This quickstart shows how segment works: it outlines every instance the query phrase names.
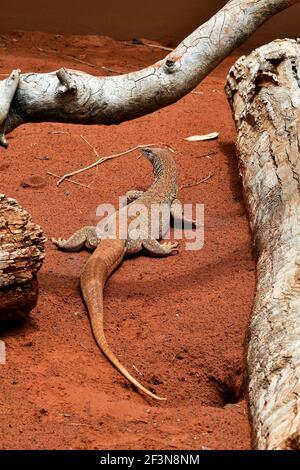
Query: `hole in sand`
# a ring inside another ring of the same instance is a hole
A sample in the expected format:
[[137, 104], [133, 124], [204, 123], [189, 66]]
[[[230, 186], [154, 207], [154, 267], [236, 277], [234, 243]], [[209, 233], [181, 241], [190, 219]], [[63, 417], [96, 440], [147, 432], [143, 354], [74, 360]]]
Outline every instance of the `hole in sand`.
[[222, 378], [211, 376], [208, 378], [215, 388], [220, 398], [220, 407], [224, 407], [225, 405], [238, 403], [244, 396], [244, 390], [243, 383], [242, 374], [238, 372], [226, 377]]

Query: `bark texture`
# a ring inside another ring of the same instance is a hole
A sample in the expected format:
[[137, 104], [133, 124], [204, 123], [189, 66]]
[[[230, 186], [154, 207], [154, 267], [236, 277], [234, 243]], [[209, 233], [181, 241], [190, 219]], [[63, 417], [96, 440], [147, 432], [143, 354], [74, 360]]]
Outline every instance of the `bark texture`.
[[300, 191], [300, 45], [297, 41], [285, 39], [275, 41], [254, 51], [247, 57], [240, 58], [229, 73], [226, 91], [232, 110], [238, 133], [237, 142], [239, 165], [250, 221], [258, 256], [256, 293], [250, 325], [247, 352], [247, 362], [249, 401], [254, 443], [258, 449], [300, 449]]
[[50, 73], [32, 73], [22, 74], [17, 70], [12, 73], [10, 77], [0, 83], [0, 104], [3, 111], [0, 115], [0, 144], [6, 148], [5, 134], [21, 124], [28, 122], [50, 121], [87, 124], [115, 124], [147, 114], [176, 101], [190, 91], [223, 59], [235, 48], [243, 42], [263, 23], [274, 14], [300, 1], [300, 0], [230, 0], [219, 12], [185, 39], [179, 46], [164, 59], [147, 68], [131, 73], [113, 77], [96, 77], [80, 72], [63, 69]]
[[6, 318], [12, 314], [21, 313], [27, 313], [35, 306], [37, 298], [37, 282], [35, 277], [37, 272], [41, 266], [44, 258], [44, 247], [45, 239], [39, 226], [33, 223], [30, 216], [23, 208], [19, 206], [15, 199], [0, 195], [0, 318]]

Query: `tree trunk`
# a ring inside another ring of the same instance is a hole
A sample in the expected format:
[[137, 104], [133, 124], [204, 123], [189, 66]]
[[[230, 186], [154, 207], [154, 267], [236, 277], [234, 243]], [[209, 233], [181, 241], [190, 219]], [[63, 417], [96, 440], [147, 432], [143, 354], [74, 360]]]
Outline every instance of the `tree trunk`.
[[45, 239], [39, 226], [33, 223], [29, 214], [12, 199], [0, 194], [0, 319], [4, 319], [21, 314], [27, 314], [36, 304], [38, 291], [37, 287], [36, 274], [42, 264], [44, 257], [44, 247]]
[[247, 57], [240, 58], [229, 73], [226, 91], [233, 112], [238, 134], [237, 142], [239, 165], [250, 222], [258, 255], [256, 292], [249, 332], [247, 352], [247, 362], [249, 401], [254, 443], [258, 449], [300, 449], [300, 253], [300, 143], [299, 139], [300, 123], [300, 43], [288, 39], [275, 41], [254, 51]]
[[5, 135], [19, 125], [28, 122], [50, 121], [87, 124], [115, 124], [147, 114], [176, 101], [189, 92], [235, 48], [241, 44], [262, 24], [270, 17], [280, 11], [300, 1], [300, 0], [230, 0], [219, 12], [185, 39], [179, 46], [164, 59], [140, 71], [113, 77], [96, 77], [83, 73], [64, 69], [51, 73], [29, 73], [20, 75], [19, 71], [15, 70], [10, 77], [0, 83], [0, 145], [7, 147]]

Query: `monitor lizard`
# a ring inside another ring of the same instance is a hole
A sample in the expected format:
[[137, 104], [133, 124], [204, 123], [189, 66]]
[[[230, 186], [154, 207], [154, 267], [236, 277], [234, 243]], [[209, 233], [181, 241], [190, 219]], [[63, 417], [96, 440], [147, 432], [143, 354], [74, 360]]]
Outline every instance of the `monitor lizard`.
[[[52, 238], [53, 243], [60, 249], [67, 251], [77, 251], [84, 247], [95, 250], [87, 262], [81, 274], [80, 281], [82, 294], [87, 307], [91, 323], [92, 330], [98, 345], [102, 351], [120, 373], [127, 378], [130, 382], [147, 395], [158, 400], [166, 400], [153, 393], [138, 382], [123, 366], [111, 350], [105, 338], [103, 322], [103, 290], [107, 279], [110, 275], [121, 263], [125, 254], [134, 254], [144, 249], [153, 256], [168, 256], [177, 250], [178, 242], [171, 242], [159, 243], [158, 239], [161, 239], [169, 230], [169, 220], [165, 221], [160, 220], [158, 225], [159, 231], [157, 239], [151, 237], [151, 208], [153, 204], [166, 204], [172, 217], [184, 219], [180, 202], [177, 198], [177, 181], [178, 177], [176, 165], [170, 150], [166, 148], [154, 147], [141, 148], [142, 154], [152, 163], [155, 181], [146, 192], [134, 190], [127, 193], [127, 204], [114, 214], [116, 231], [114, 238], [101, 238], [95, 227], [87, 226], [77, 231], [67, 240]], [[128, 225], [137, 217], [128, 215], [128, 210], [132, 215], [142, 204], [146, 210], [146, 219], [145, 224], [146, 232], [141, 231], [137, 239], [128, 230], [125, 234], [125, 238], [120, 236], [119, 222], [122, 217], [126, 217]], [[187, 222], [197, 225], [192, 221]]]

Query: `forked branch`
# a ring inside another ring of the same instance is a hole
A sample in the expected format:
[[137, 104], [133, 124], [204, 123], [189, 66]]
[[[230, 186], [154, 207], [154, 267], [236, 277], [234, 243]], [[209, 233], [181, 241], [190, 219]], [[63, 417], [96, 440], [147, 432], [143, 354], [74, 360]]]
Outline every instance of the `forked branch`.
[[144, 69], [127, 74], [110, 77], [97, 77], [78, 71], [62, 69], [51, 73], [34, 73], [20, 74], [16, 71], [7, 79], [0, 83], [0, 103], [1, 107], [0, 126], [0, 145], [7, 146], [4, 135], [23, 123], [49, 121], [86, 124], [115, 124], [141, 116], [173, 103], [192, 90], [223, 59], [234, 49], [242, 43], [263, 23], [274, 14], [300, 1], [300, 0], [231, 0], [207, 22], [198, 28], [164, 59]]

